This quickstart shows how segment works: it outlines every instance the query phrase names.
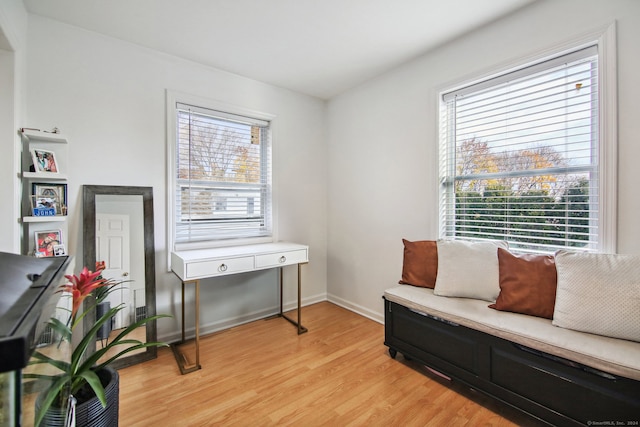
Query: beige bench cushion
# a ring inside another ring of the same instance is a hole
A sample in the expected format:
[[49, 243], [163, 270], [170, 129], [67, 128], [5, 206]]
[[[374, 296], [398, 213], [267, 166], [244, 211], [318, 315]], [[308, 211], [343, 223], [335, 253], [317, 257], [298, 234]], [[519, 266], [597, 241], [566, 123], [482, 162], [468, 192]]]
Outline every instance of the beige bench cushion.
[[433, 290], [406, 285], [400, 285], [386, 290], [384, 294], [386, 299], [419, 312], [423, 312], [483, 332], [547, 353], [577, 362], [602, 371], [640, 381], [640, 343], [596, 335], [553, 326], [551, 320], [522, 314], [498, 311], [488, 308], [488, 302], [474, 299], [437, 296], [433, 294]]

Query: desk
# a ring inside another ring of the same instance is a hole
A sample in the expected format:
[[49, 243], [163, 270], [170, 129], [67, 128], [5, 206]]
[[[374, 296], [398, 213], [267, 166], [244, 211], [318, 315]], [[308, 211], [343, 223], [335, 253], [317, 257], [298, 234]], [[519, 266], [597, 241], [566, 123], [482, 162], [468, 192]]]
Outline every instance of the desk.
[[[199, 319], [200, 309], [199, 292], [201, 279], [275, 268], [279, 269], [280, 309], [278, 315], [284, 318], [297, 327], [298, 335], [308, 331], [301, 323], [301, 265], [308, 262], [308, 246], [293, 243], [280, 242], [273, 243], [171, 252], [171, 269], [180, 279], [182, 283], [182, 298], [181, 302], [182, 316], [182, 339], [181, 343], [171, 344], [182, 375], [200, 369], [199, 346], [200, 336]], [[189, 364], [186, 358], [179, 350], [177, 346], [185, 342], [185, 284], [195, 284], [195, 363]], [[283, 267], [297, 264], [298, 268], [297, 287], [297, 322], [283, 314]]]

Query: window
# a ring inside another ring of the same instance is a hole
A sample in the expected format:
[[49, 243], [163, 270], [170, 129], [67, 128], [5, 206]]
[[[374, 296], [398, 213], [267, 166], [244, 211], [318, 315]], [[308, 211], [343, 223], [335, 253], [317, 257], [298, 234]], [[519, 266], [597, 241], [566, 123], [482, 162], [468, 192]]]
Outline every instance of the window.
[[186, 245], [203, 247], [237, 243], [239, 239], [247, 240], [265, 238], [270, 239], [272, 234], [271, 145], [271, 124], [269, 118], [238, 114], [171, 101], [173, 108], [175, 142], [172, 147], [173, 205], [172, 209], [174, 250]]
[[599, 59], [596, 45], [441, 94], [441, 134], [440, 166], [441, 186], [440, 215], [441, 237], [471, 240], [507, 240], [512, 249], [520, 251], [552, 252], [562, 248], [586, 251], [603, 250], [601, 221], [603, 173], [601, 168]]

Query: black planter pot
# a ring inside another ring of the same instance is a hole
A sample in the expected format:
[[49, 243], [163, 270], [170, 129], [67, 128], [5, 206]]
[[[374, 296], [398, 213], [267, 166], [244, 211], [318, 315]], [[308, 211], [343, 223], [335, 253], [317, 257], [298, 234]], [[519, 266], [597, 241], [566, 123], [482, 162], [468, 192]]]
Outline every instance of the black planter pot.
[[[100, 340], [108, 339], [110, 334], [112, 330], [113, 318], [111, 320], [104, 323], [100, 328], [97, 333], [97, 339]], [[109, 311], [111, 307], [110, 302], [104, 301], [96, 305], [96, 319], [100, 318]]]
[[[119, 375], [117, 371], [109, 366], [97, 372], [105, 389], [105, 393], [107, 405], [103, 408], [98, 398], [94, 396], [85, 401], [77, 403], [75, 412], [76, 420], [76, 427], [118, 427], [119, 405]], [[45, 427], [65, 427], [65, 421], [66, 413], [60, 409], [51, 407], [46, 413], [40, 426]], [[39, 408], [39, 399], [44, 396], [41, 394], [36, 401], [36, 413]]]

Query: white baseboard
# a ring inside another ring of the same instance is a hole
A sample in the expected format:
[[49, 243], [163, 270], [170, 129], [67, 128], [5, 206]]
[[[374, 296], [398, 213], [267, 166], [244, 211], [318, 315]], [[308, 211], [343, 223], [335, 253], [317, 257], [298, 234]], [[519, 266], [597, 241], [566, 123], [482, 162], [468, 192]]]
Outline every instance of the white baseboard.
[[[325, 293], [315, 295], [303, 298], [301, 302], [302, 307], [303, 307], [327, 300], [327, 294]], [[297, 301], [290, 301], [284, 303], [283, 311], [288, 311], [296, 309], [297, 305]]]
[[[211, 323], [200, 325], [200, 336], [206, 335], [265, 318], [278, 314], [279, 307], [274, 306], [242, 315], [219, 320]], [[167, 334], [159, 335], [158, 340], [163, 342], [172, 343], [181, 341], [181, 330]], [[327, 294], [320, 294], [303, 298], [301, 302], [302, 307], [327, 300]], [[297, 305], [296, 300], [283, 303], [283, 308], [284, 312], [296, 309]], [[195, 337], [195, 327], [190, 327], [185, 330], [185, 334], [187, 339]], [[304, 325], [304, 321], [301, 323]]]
[[379, 323], [384, 324], [384, 318], [383, 314], [373, 311], [365, 307], [355, 304], [336, 296], [337, 295], [329, 294], [327, 296], [328, 301], [361, 315]]

